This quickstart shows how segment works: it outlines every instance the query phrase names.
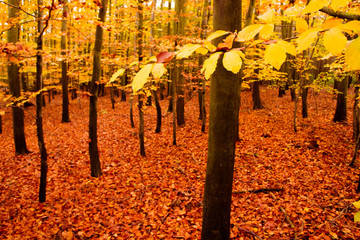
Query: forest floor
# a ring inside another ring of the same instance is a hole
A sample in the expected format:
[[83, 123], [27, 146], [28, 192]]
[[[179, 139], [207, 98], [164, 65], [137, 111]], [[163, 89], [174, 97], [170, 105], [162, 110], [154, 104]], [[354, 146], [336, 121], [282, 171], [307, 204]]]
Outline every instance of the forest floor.
[[[61, 96], [57, 96], [44, 108], [44, 125], [45, 141], [48, 152], [48, 173], [47, 202], [38, 203], [38, 192], [40, 169], [40, 161], [37, 144], [35, 119], [26, 111], [26, 136], [28, 148], [32, 153], [22, 156], [15, 156], [12, 135], [11, 109], [6, 109], [6, 114], [3, 118], [3, 132], [0, 136], [0, 239], [200, 239], [202, 220], [202, 197], [205, 175], [207, 151], [207, 131], [202, 133], [198, 115], [197, 95], [186, 103], [185, 111], [186, 125], [177, 129], [177, 146], [172, 146], [172, 115], [165, 112], [169, 102], [162, 100], [163, 122], [161, 133], [155, 134], [156, 114], [154, 106], [145, 109], [145, 135], [146, 157], [139, 156], [138, 129], [130, 127], [129, 114], [129, 102], [118, 102], [112, 110], [109, 95], [98, 99], [98, 131], [100, 158], [103, 174], [99, 179], [90, 177], [88, 146], [88, 101], [86, 97], [81, 98], [81, 110], [77, 99], [70, 102], [70, 123], [61, 123]], [[354, 148], [352, 137], [352, 109], [353, 99], [349, 98], [348, 123], [332, 123], [335, 106], [335, 100], [331, 94], [325, 92], [318, 95], [309, 93], [309, 118], [302, 119], [299, 109], [298, 132], [293, 131], [293, 113], [294, 103], [290, 101], [289, 94], [282, 98], [277, 98], [277, 91], [263, 88], [261, 93], [266, 109], [252, 111], [251, 92], [243, 92], [240, 116], [240, 140], [237, 144], [231, 219], [231, 239], [360, 239], [360, 225], [354, 222], [355, 207], [351, 203], [360, 199], [360, 195], [355, 193], [360, 169], [348, 167]], [[277, 192], [252, 192], [248, 190], [275, 188], [284, 190]], [[26, 109], [35, 115], [35, 106]], [[137, 127], [137, 108], [134, 108], [135, 122]]]

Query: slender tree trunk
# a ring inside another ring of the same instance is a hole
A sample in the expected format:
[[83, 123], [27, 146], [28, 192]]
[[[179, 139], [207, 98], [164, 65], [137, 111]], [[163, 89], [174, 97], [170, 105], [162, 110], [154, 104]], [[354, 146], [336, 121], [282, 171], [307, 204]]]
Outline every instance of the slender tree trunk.
[[357, 84], [359, 83], [356, 83], [355, 90], [354, 89], [355, 94], [355, 98], [353, 112], [353, 139], [357, 139], [359, 135], [360, 131], [360, 115], [359, 98], [359, 87]]
[[338, 85], [338, 91], [341, 92], [337, 94], [337, 98], [336, 109], [335, 114], [333, 120], [335, 122], [346, 122], [347, 120], [347, 101], [348, 81], [348, 77], [345, 77], [341, 82], [339, 81], [337, 85]]
[[[235, 131], [238, 120], [236, 98], [239, 98], [239, 80], [240, 74], [236, 75], [226, 70], [222, 64], [222, 55], [217, 63], [217, 67], [211, 78], [210, 101], [209, 137], [208, 150], [208, 154], [206, 174], [203, 205], [202, 239], [229, 239], [230, 235], [230, 216], [233, 178], [235, 149], [236, 133]], [[214, 0], [213, 21], [213, 27], [214, 31], [219, 30], [235, 31], [241, 29], [241, 17], [239, 17], [242, 1], [236, 0]], [[223, 39], [219, 38], [215, 43], [219, 43]]]
[[160, 133], [161, 131], [162, 117], [161, 108], [157, 94], [157, 92], [158, 91], [154, 90], [152, 92], [155, 104], [157, 115], [157, 121], [155, 133]]
[[63, 58], [61, 62], [62, 76], [61, 81], [62, 79], [62, 122], [70, 122], [69, 113], [69, 109], [68, 88], [68, 84], [67, 65], [66, 54], [67, 54], [66, 49], [66, 45], [67, 23], [67, 18], [69, 13], [69, 9], [67, 4], [69, 0], [63, 0], [63, 7], [61, 31], [62, 35], [61, 36], [61, 50], [62, 50], [61, 54]]
[[130, 119], [130, 123], [132, 128], [135, 128], [134, 120], [133, 115], [133, 96], [131, 96], [130, 101], [130, 117], [129, 115]]
[[[90, 90], [90, 95], [89, 118], [89, 139], [90, 137], [89, 146], [90, 164], [92, 177], [97, 177], [101, 176], [101, 169], [98, 150], [97, 129], [97, 96], [96, 92], [97, 84], [100, 80], [101, 68], [101, 51], [103, 39], [103, 28], [98, 24], [96, 28], [95, 39], [94, 53], [93, 64], [93, 71]], [[108, 0], [101, 0], [101, 4], [99, 12], [99, 18], [101, 22], [104, 22], [105, 20], [107, 5]]]
[[265, 107], [262, 104], [261, 98], [260, 95], [260, 82], [256, 80], [256, 81], [253, 82], [253, 89], [252, 94], [253, 104], [253, 108], [254, 110], [258, 109], [262, 109]]
[[[46, 185], [48, 165], [47, 164], [47, 151], [45, 145], [43, 133], [43, 119], [42, 112], [43, 94], [39, 93], [36, 97], [36, 119], [37, 133], [39, 149], [41, 157], [41, 174], [40, 178], [39, 199], [40, 202], [46, 202]], [[43, 34], [45, 29], [43, 22], [43, 10], [39, 7], [38, 10], [38, 32], [39, 34], [37, 40], [36, 66], [36, 91], [41, 91], [42, 87], [43, 67], [42, 69], [43, 61], [42, 51], [43, 47]], [[38, 6], [43, 5], [43, 0], [37, 0]], [[50, 13], [53, 10], [49, 10]]]
[[[25, 154], [29, 152], [26, 146], [24, 124], [24, 113], [22, 109], [15, 106], [12, 108], [13, 124], [13, 132], [15, 147], [15, 151], [16, 155]], [[21, 93], [20, 88], [20, 81], [19, 68], [18, 64], [14, 62], [10, 62], [7, 67], [10, 93], [16, 98], [20, 97]], [[7, 41], [10, 43], [15, 43], [19, 41], [19, 25], [16, 23], [14, 23], [14, 26], [8, 30], [7, 37]], [[18, 17], [19, 9], [15, 8], [19, 6], [19, 0], [8, 0], [8, 3], [16, 7], [11, 7], [8, 7], [8, 16], [10, 21], [13, 21], [13, 19]]]
[[308, 92], [308, 87], [304, 86], [306, 87], [303, 87], [301, 94], [302, 98], [301, 96], [302, 104], [302, 118], [307, 118], [308, 116], [308, 106], [307, 102]]
[[138, 95], [138, 100], [139, 118], [139, 134], [140, 150], [140, 154], [141, 156], [145, 156], [145, 148], [144, 131], [144, 119], [143, 104], [143, 100], [141, 95]]

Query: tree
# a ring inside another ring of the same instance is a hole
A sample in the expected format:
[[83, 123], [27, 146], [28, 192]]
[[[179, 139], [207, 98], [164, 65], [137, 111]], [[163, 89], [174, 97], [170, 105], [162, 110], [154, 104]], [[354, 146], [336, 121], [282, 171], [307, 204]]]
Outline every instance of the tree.
[[[215, 71], [211, 78], [210, 101], [209, 133], [208, 154], [204, 194], [202, 235], [202, 239], [229, 239], [230, 233], [230, 216], [234, 163], [236, 134], [235, 130], [238, 121], [236, 100], [239, 96], [239, 74], [235, 74], [225, 69], [222, 63], [222, 57], [220, 57]], [[234, 31], [238, 30], [241, 25], [241, 17], [239, 17], [242, 1], [234, 0], [214, 0], [213, 21], [213, 30], [219, 30]], [[218, 44], [222, 39], [218, 39]]]
[[63, 0], [63, 10], [62, 17], [61, 34], [62, 32], [61, 39], [61, 47], [63, 59], [61, 61], [61, 70], [62, 75], [61, 79], [62, 83], [62, 122], [70, 122], [69, 113], [69, 109], [68, 88], [68, 82], [67, 65], [66, 54], [67, 54], [66, 49], [66, 45], [67, 23], [67, 18], [69, 13], [68, 0]]
[[[97, 85], [100, 81], [101, 67], [101, 51], [103, 39], [103, 29], [101, 25], [97, 24], [96, 28], [95, 39], [94, 53], [93, 62], [93, 72], [91, 81], [90, 92], [89, 120], [89, 139], [90, 137], [89, 146], [90, 164], [92, 177], [97, 177], [101, 176], [101, 168], [100, 164], [97, 140]], [[101, 4], [99, 8], [99, 14], [98, 16], [101, 23], [105, 22], [106, 13], [107, 5], [108, 0], [101, 0]]]
[[[25, 154], [29, 152], [26, 146], [24, 126], [24, 111], [20, 107], [14, 106], [12, 107], [13, 125], [13, 130], [15, 146], [15, 152], [17, 155], [21, 154]], [[7, 69], [8, 73], [9, 85], [11, 95], [16, 98], [20, 97], [21, 93], [20, 88], [20, 82], [19, 67], [17, 63], [12, 60], [8, 65]], [[19, 0], [8, 0], [9, 5], [8, 10], [8, 15], [10, 22], [14, 19], [18, 17], [19, 13]], [[14, 44], [19, 41], [19, 25], [15, 22], [14, 25], [8, 30], [7, 35], [7, 41]]]
[[346, 76], [341, 81], [335, 80], [338, 81], [337, 85], [337, 89], [339, 92], [337, 95], [336, 109], [333, 120], [335, 122], [345, 122], [347, 119], [347, 101], [348, 81], [348, 76]]

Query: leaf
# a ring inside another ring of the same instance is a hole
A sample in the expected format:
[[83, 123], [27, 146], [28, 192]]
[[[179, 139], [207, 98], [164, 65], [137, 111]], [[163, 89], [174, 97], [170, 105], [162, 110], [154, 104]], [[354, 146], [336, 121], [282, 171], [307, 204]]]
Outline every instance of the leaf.
[[216, 47], [211, 43], [209, 41], [205, 41], [203, 45], [203, 47], [204, 47], [210, 51], [211, 52], [212, 52], [216, 51]]
[[328, 51], [334, 55], [338, 55], [342, 53], [342, 52], [345, 48], [347, 44], [347, 39], [344, 35], [340, 29], [335, 27], [336, 28], [332, 28], [324, 34], [323, 39], [323, 43], [325, 47], [327, 50]]
[[329, 4], [329, 1], [327, 0], [311, 0], [310, 2], [305, 8], [302, 13], [305, 14], [311, 13], [319, 10], [323, 7]]
[[310, 29], [304, 32], [298, 37], [297, 42], [298, 46], [297, 48], [297, 52], [301, 52], [304, 50], [305, 50], [310, 47], [310, 46], [314, 41], [317, 36], [319, 29]]
[[217, 49], [222, 50], [228, 50], [232, 48], [233, 43], [235, 36], [235, 34], [230, 34], [232, 35], [227, 36], [225, 40], [224, 41], [224, 42], [218, 44], [218, 45]]
[[114, 73], [110, 79], [109, 83], [111, 83], [115, 81], [116, 81], [116, 79], [124, 74], [125, 70], [126, 69], [120, 68], [119, 70]]
[[275, 15], [274, 10], [271, 9], [269, 10], [263, 14], [259, 16], [258, 15], [258, 19], [259, 19], [265, 22], [266, 23], [273, 23]]
[[354, 218], [354, 222], [360, 222], [360, 211], [359, 211], [355, 213]]
[[360, 21], [355, 20], [353, 21], [347, 22], [347, 23], [341, 26], [341, 28], [348, 29], [355, 32], [360, 32]]
[[0, 111], [0, 116], [1, 116], [5, 115], [5, 111]]
[[297, 33], [298, 31], [300, 34], [308, 30], [308, 25], [306, 21], [302, 18], [296, 18], [295, 21]]
[[329, 18], [331, 19], [327, 19], [321, 26], [322, 29], [326, 30], [337, 26], [341, 24], [343, 20], [339, 18]]
[[194, 52], [199, 48], [203, 46], [199, 45], [200, 44], [187, 44], [183, 47], [182, 47], [176, 55], [176, 59], [180, 59], [187, 58]]
[[294, 56], [296, 55], [296, 49], [294, 45], [286, 41], [280, 40], [277, 44], [282, 47], [285, 51], [285, 52]]
[[152, 72], [153, 76], [157, 79], [161, 78], [163, 74], [164, 75], [166, 73], [167, 69], [165, 68], [163, 63], [156, 63], [153, 65]]
[[345, 52], [345, 60], [351, 70], [360, 70], [360, 63], [359, 59], [360, 53], [360, 38], [356, 38], [358, 39], [353, 40], [347, 48]]
[[264, 26], [263, 24], [255, 24], [246, 27], [241, 31], [238, 34], [235, 40], [235, 41], [242, 42], [250, 40], [254, 38], [260, 31]]
[[136, 92], [143, 88], [144, 84], [145, 84], [151, 72], [153, 65], [154, 64], [148, 64], [144, 66], [135, 76], [132, 83], [132, 88], [134, 92]]
[[210, 56], [209, 58], [205, 60], [203, 66], [201, 70], [202, 73], [205, 73], [205, 78], [208, 79], [209, 79], [211, 75], [212, 75], [216, 68], [217, 64], [219, 58], [222, 53], [223, 52], [216, 52], [211, 55]]
[[355, 207], [358, 209], [360, 208], [360, 201], [357, 201], [352, 203], [354, 206]]
[[196, 53], [203, 55], [205, 55], [210, 51], [208, 49], [202, 46], [200, 48], [196, 49]]
[[351, 0], [332, 0], [330, 6], [334, 11], [336, 11], [340, 8], [347, 6], [348, 4]]
[[226, 35], [230, 33], [229, 31], [219, 30], [217, 31], [216, 31], [208, 36], [206, 40], [210, 42], [211, 41], [214, 39], [215, 39], [224, 35]]
[[234, 51], [229, 51], [224, 54], [223, 61], [223, 65], [227, 70], [232, 72], [235, 74], [236, 74], [240, 71], [242, 64], [242, 60], [239, 54], [238, 54]]
[[296, 4], [292, 7], [288, 8], [284, 11], [284, 15], [290, 17], [294, 17], [299, 16], [303, 9], [304, 8], [299, 5], [300, 4]]
[[161, 51], [158, 55], [157, 53], [156, 59], [157, 57], [157, 63], [161, 63], [170, 62], [173, 58], [175, 55], [175, 54], [171, 52], [167, 52], [166, 51], [162, 52]]
[[286, 59], [286, 53], [283, 47], [277, 44], [271, 44], [266, 47], [264, 58], [265, 62], [271, 65], [278, 70], [279, 70], [281, 66]]
[[261, 38], [263, 39], [267, 39], [270, 38], [274, 31], [274, 24], [266, 24], [260, 31], [259, 33]]

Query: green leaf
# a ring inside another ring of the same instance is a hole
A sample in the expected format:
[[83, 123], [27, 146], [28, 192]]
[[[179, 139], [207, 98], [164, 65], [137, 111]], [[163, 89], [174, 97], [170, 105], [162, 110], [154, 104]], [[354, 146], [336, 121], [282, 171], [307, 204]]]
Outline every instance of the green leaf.
[[119, 70], [114, 73], [110, 79], [109, 83], [111, 83], [115, 81], [116, 81], [117, 78], [122, 76], [124, 74], [125, 70], [126, 69], [120, 68]]
[[356, 201], [356, 202], [351, 203], [358, 209], [360, 208], [360, 201]]
[[202, 73], [205, 73], [205, 78], [208, 79], [209, 79], [211, 75], [212, 75], [215, 70], [217, 66], [217, 63], [219, 58], [222, 53], [223, 52], [215, 52], [207, 59], [204, 62], [203, 68], [201, 70]]
[[309, 4], [307, 5], [303, 11], [303, 14], [306, 14], [314, 12], [319, 10], [325, 6], [326, 6], [330, 3], [329, 2], [328, 0], [311, 0]]
[[225, 35], [229, 34], [230, 33], [229, 31], [219, 30], [217, 31], [216, 31], [208, 36], [206, 40], [208, 41], [212, 41], [212, 40], [222, 36]]
[[156, 63], [153, 65], [152, 72], [153, 76], [157, 79], [161, 78], [163, 74], [165, 74], [167, 70], [164, 66], [164, 64], [162, 63]]
[[347, 48], [345, 52], [345, 60], [351, 70], [360, 70], [360, 63], [359, 59], [360, 53], [360, 38], [354, 39], [351, 43]]
[[301, 52], [304, 50], [308, 49], [310, 46], [314, 41], [317, 36], [319, 29], [310, 29], [304, 32], [298, 37], [297, 42], [298, 46], [297, 48], [297, 52]]
[[132, 85], [133, 92], [137, 93], [136, 92], [142, 89], [148, 78], [151, 72], [153, 65], [154, 64], [147, 64], [136, 74], [133, 80]]
[[354, 222], [360, 222], [360, 211], [359, 211], [355, 213], [354, 218]]
[[194, 52], [201, 47], [202, 47], [201, 45], [197, 44], [186, 44], [185, 46], [180, 49], [176, 56], [177, 59], [180, 59], [187, 58]]
[[227, 70], [232, 72], [235, 74], [236, 74], [240, 71], [242, 64], [242, 60], [239, 54], [234, 51], [228, 51], [230, 52], [225, 52], [223, 59], [223, 65]]
[[333, 28], [332, 28], [324, 34], [323, 39], [323, 43], [325, 47], [328, 51], [334, 55], [338, 55], [342, 53], [342, 52], [345, 48], [347, 44], [347, 39], [339, 28], [335, 27]]
[[263, 24], [255, 24], [246, 27], [241, 31], [238, 34], [235, 40], [235, 41], [242, 42], [250, 40], [254, 38], [260, 31], [264, 26]]
[[283, 47], [278, 44], [271, 44], [266, 47], [265, 54], [264, 56], [265, 62], [271, 65], [278, 70], [279, 70], [281, 66], [286, 59], [286, 53]]

